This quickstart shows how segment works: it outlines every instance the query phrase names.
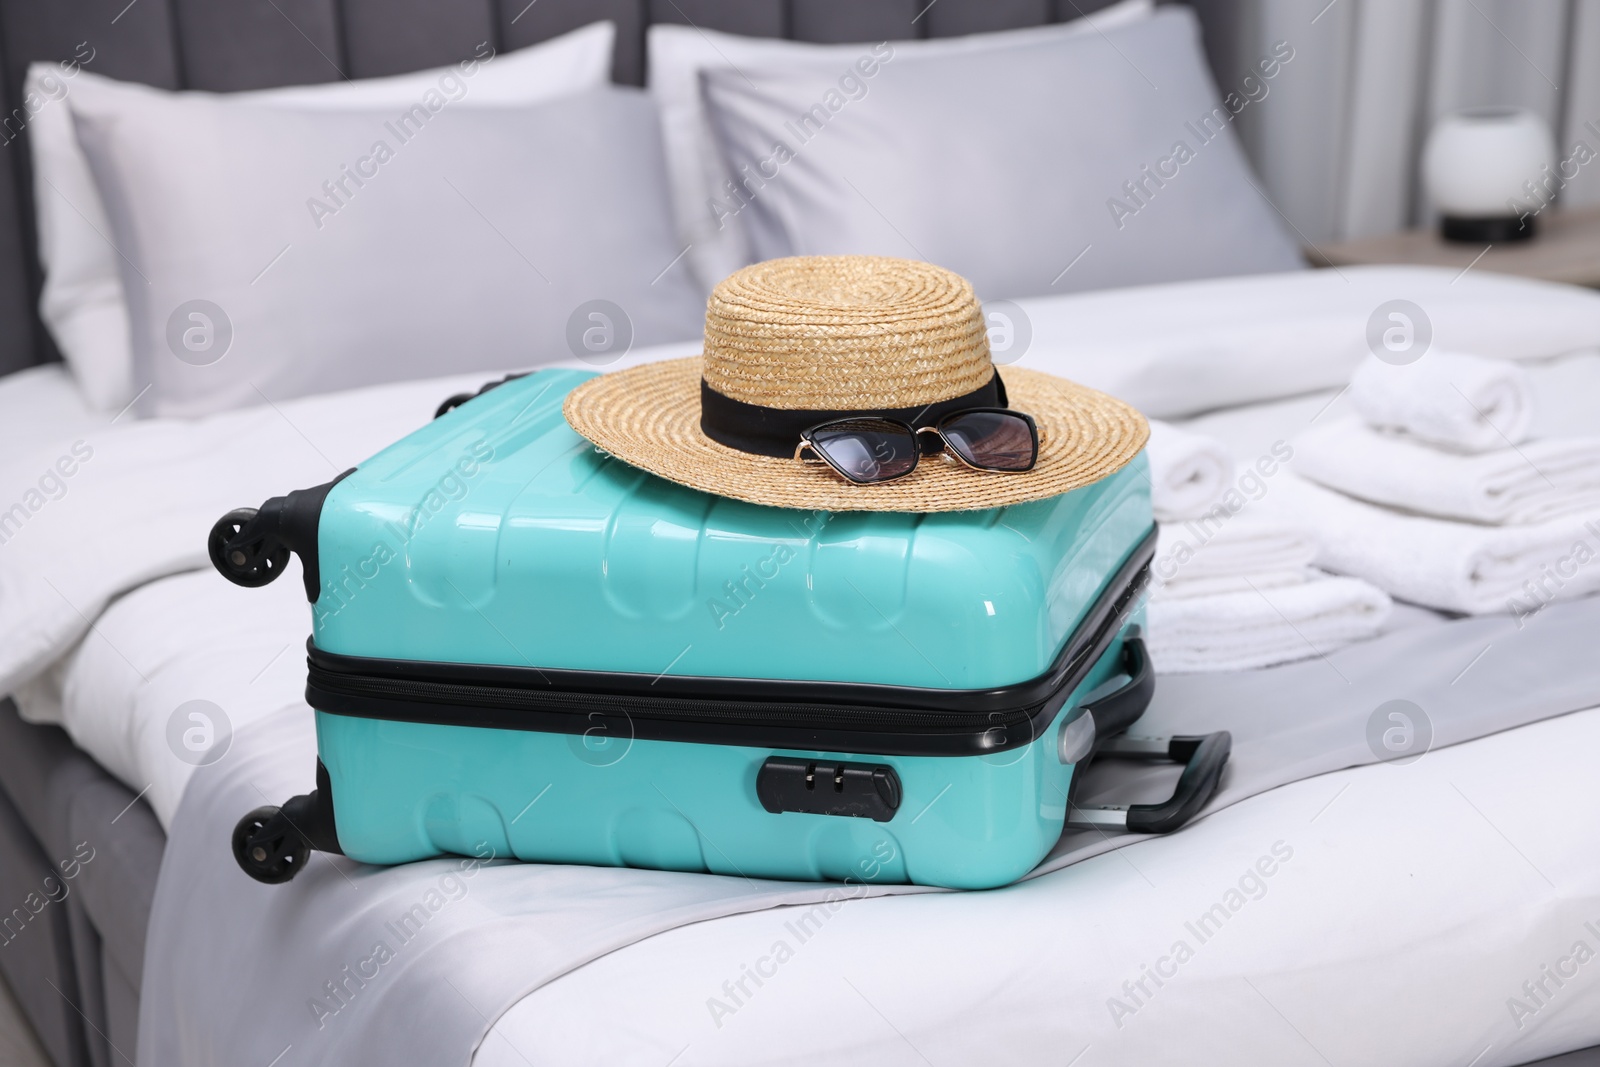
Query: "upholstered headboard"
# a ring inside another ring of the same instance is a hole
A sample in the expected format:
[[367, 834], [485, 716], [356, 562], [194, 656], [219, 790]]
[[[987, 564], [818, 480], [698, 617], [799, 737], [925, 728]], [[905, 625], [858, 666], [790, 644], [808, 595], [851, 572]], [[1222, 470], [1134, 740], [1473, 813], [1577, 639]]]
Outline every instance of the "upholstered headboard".
[[819, 43], [946, 36], [1063, 21], [1109, 5], [1111, 0], [420, 0], [0, 0], [0, 78], [6, 122], [0, 176], [0, 374], [58, 357], [36, 311], [39, 287], [25, 113], [17, 111], [25, 68], [36, 60], [72, 60], [83, 42], [93, 49], [95, 73], [162, 87], [229, 91], [395, 74], [460, 60], [485, 40], [501, 51], [523, 47], [600, 19], [612, 19], [620, 27], [612, 75], [618, 83], [643, 84], [645, 27], [652, 22], [679, 23], [755, 36], [779, 36]]

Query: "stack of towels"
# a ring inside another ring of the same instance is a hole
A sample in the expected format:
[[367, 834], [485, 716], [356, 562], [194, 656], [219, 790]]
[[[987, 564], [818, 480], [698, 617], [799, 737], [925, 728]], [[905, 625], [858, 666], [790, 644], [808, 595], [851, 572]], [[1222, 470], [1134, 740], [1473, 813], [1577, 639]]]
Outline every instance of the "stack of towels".
[[1275, 470], [1277, 460], [1266, 456], [1236, 481], [1233, 457], [1218, 441], [1152, 420], [1148, 452], [1152, 482], [1152, 502], [1160, 528], [1148, 614], [1148, 644], [1157, 670], [1167, 673], [1252, 669], [1313, 657], [1377, 633], [1392, 607], [1388, 596], [1364, 580], [1330, 575], [1311, 566], [1320, 554], [1319, 541], [1308, 526], [1283, 519], [1280, 509], [1267, 509], [1265, 487], [1287, 476]]
[[1534, 419], [1533, 386], [1527, 371], [1513, 362], [1431, 351], [1413, 365], [1393, 366], [1371, 358], [1356, 371], [1348, 396], [1358, 415], [1316, 427], [1294, 442], [1294, 476], [1284, 480], [1285, 494], [1297, 517], [1319, 532], [1318, 566], [1367, 580], [1401, 600], [1464, 615], [1509, 612], [1523, 619], [1552, 601], [1600, 590], [1600, 436], [1528, 440]]

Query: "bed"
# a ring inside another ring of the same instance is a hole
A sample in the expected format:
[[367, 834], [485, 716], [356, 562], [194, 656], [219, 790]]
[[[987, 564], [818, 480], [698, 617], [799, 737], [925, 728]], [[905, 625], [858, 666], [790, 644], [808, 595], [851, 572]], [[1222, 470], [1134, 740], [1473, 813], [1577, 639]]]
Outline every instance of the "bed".
[[[1590, 863], [1562, 843], [1591, 839], [1581, 762], [1600, 725], [1600, 711], [1579, 711], [1440, 750], [1410, 769], [1375, 765], [1313, 777], [1241, 802], [1169, 840], [1149, 841], [998, 893], [849, 901], [793, 967], [748, 1001], [723, 989], [759, 961], [803, 906], [712, 912], [696, 923], [678, 918], [653, 937], [647, 924], [613, 940], [590, 938], [555, 955], [567, 965], [487, 1026], [474, 1062], [650, 1062], [690, 1045], [705, 1062], [785, 1062], [792, 1047], [846, 1062], [916, 1054], [904, 1045], [979, 1059], [997, 1038], [950, 1027], [968, 1005], [985, 1004], [1003, 1020], [1008, 1052], [1028, 1060], [1089, 1047], [1152, 1057], [1198, 1017], [1231, 1019], [1210, 1045], [1189, 1039], [1197, 1059], [1230, 1060], [1244, 1041], [1265, 1060], [1309, 1055], [1303, 1041], [1330, 1058], [1432, 1063], [1444, 1038], [1482, 1030], [1483, 1043], [1447, 1055], [1513, 1064], [1588, 1041], [1592, 1005], [1577, 987], [1518, 1045], [1480, 1021], [1505, 1008], [1476, 978], [1486, 957], [1510, 975], [1533, 945], [1556, 945], [1600, 900]], [[138, 791], [112, 778], [53, 728], [24, 725], [7, 712], [7, 793], [22, 800], [71, 793], [68, 826], [51, 831], [62, 856], [83, 840], [95, 848], [60, 917], [74, 969], [51, 981], [95, 979], [106, 992], [97, 1034], [114, 1059], [131, 1038], [162, 830], [183, 816], [184, 789], [201, 770], [173, 760], [164, 732], [178, 696], [202, 692], [229, 712], [237, 748], [217, 768], [249, 781], [247, 797], [299, 789], [311, 743], [299, 691], [304, 608], [289, 582], [285, 593], [239, 590], [180, 564], [113, 600], [57, 679], [80, 709], [73, 732]], [[1161, 958], [1162, 941], [1279, 842], [1312, 862], [1282, 865], [1303, 880], [1274, 881], [1245, 920], [1257, 925], [1143, 1004], [1117, 989]], [[471, 380], [453, 379], [379, 388], [360, 432], [339, 434], [321, 397], [289, 407], [287, 416], [337, 462], [356, 454]], [[1205, 415], [1202, 424], [1246, 453], [1337, 399], [1332, 390]], [[1600, 358], [1581, 354], [1538, 368], [1554, 419], [1578, 419], [1600, 383]], [[1320, 1000], [1357, 977], [1378, 983], [1359, 1003], [1381, 1026], [1313, 1030]], [[197, 992], [170, 969], [200, 947], [213, 952], [217, 929], [155, 967], [169, 1006]], [[1393, 950], [1395, 922], [1407, 929], [1407, 997], [1377, 980]], [[1418, 610], [1394, 620], [1388, 639], [1459, 625]], [[599, 1026], [581, 1004], [628, 1004], [628, 1026]], [[307, 874], [335, 884], [362, 873], [328, 863]], [[1205, 697], [1179, 677], [1166, 688], [1175, 704]], [[439, 873], [422, 863], [398, 891], [402, 896]], [[199, 897], [169, 897], [199, 930]], [[1106, 1005], [1115, 999], [1136, 1008], [1120, 1025]], [[1255, 983], [1262, 1001], [1241, 1011], [1239, 997]], [[808, 1023], [820, 1009], [839, 1021], [821, 1031]], [[42, 807], [18, 824], [30, 828], [52, 818]], [[99, 936], [98, 951], [80, 961], [82, 939]], [[1373, 833], [1397, 818], [1416, 831]], [[1293, 685], [1318, 684], [1314, 661]], [[1041, 924], [1057, 950], [1038, 954]], [[708, 1010], [709, 1002], [731, 1006], [737, 1019]], [[1540, 818], [1550, 809], [1574, 813], [1567, 821]], [[682, 350], [637, 352], [641, 360]]]
[[[764, 985], [746, 977], [818, 898], [782, 886], [700, 900], [700, 885], [581, 872], [545, 887], [498, 868], [465, 898], [493, 913], [495, 893], [549, 892], [550, 912], [522, 933], [552, 947], [515, 996], [476, 987], [465, 965], [457, 989], [384, 1001], [379, 1021], [457, 999], [440, 1019], [478, 1036], [448, 1046], [455, 1062], [983, 1062], [995, 1057], [1089, 1063], [1162, 1061], [1178, 1043], [1197, 1062], [1529, 1063], [1600, 1044], [1596, 986], [1583, 975], [1538, 1001], [1522, 991], [1600, 925], [1600, 875], [1583, 845], [1600, 835], [1586, 787], [1584, 756], [1600, 738], [1600, 712], [1577, 681], [1527, 712], [1527, 723], [1464, 737], [1415, 764], [1335, 767], [1217, 809], [1184, 834], [1104, 852], [1006, 890], [981, 894], [914, 894], [846, 901]], [[65, 590], [70, 611], [27, 617], [17, 630], [79, 630], [58, 667], [19, 694], [33, 720], [70, 719], [74, 738], [0, 707], [0, 889], [10, 901], [49, 899], [8, 933], [0, 965], [53, 1058], [61, 1065], [149, 1061], [236, 1062], [326, 1062], [335, 1046], [284, 1037], [261, 1021], [262, 1006], [197, 959], [238, 947], [238, 927], [293, 923], [297, 897], [212, 881], [198, 872], [239, 877], [226, 863], [197, 865], [215, 844], [206, 801], [301, 791], [312, 745], [301, 695], [305, 608], [289, 582], [247, 596], [206, 572], [198, 538], [183, 538], [231, 505], [321, 478], [324, 463], [350, 465], [428, 416], [437, 401], [493, 376], [480, 373], [298, 401], [252, 425], [273, 437], [277, 463], [229, 470], [223, 460], [240, 420], [173, 424], [183, 450], [215, 448], [207, 471], [225, 493], [164, 490], [158, 443], [94, 487], [82, 482], [36, 517], [65, 532], [57, 558], [108, 544], [83, 531], [117, 499], [161, 497], [170, 510], [144, 571]], [[826, 42], [901, 36], [914, 17], [927, 37], [1028, 25], [1076, 15], [1079, 5], [873, 4], [545, 4], [417, 6], [406, 19], [354, 2], [235, 13], [147, 3], [118, 15], [97, 59], [103, 71], [159, 85], [243, 89], [330, 78], [330, 63], [358, 76], [395, 73], [457, 58], [485, 36], [511, 48], [607, 15], [619, 23], [614, 77], [641, 80], [644, 26], [653, 19]], [[18, 225], [7, 228], [0, 291], [18, 310], [0, 365], [26, 368], [0, 380], [0, 451], [8, 477], [53, 464], [63, 442], [150, 436], [129, 415], [93, 409], [51, 354], [48, 336], [26, 309], [36, 292], [24, 171], [0, 185]], [[1196, 423], [1249, 456], [1339, 402], [1334, 372], [1298, 382], [1273, 365], [1280, 342], [1228, 334], [1255, 307], [1202, 290], [1163, 307], [1163, 316], [1261, 357]], [[304, 974], [283, 959], [257, 961], [286, 979], [284, 1027], [368, 1034], [380, 996], [357, 984], [311, 1008], [340, 970], [321, 958]], [[1267, 856], [1284, 876], [1263, 882], [1220, 942], [1162, 985], [1171, 941]], [[11, 5], [3, 13], [9, 86], [27, 60], [69, 56], [89, 15]], [[227, 708], [232, 756], [200, 768], [172, 757], [169, 710], [194, 698]], [[1580, 428], [1600, 389], [1595, 356], [1577, 355], [1537, 367], [1555, 419]], [[437, 860], [386, 877], [328, 860], [293, 890], [328, 894], [358, 883], [401, 903], [447, 871]], [[1059, 355], [1066, 369], [1160, 409], [1163, 366], [1088, 366], [1080, 349]], [[1447, 629], [1465, 668], [1483, 641], [1473, 622], [1402, 610], [1379, 640], [1397, 648]], [[1457, 314], [1439, 325], [1480, 336], [1536, 293], [1482, 299], [1469, 277], [1458, 290]], [[1082, 322], [1077, 305], [1046, 298], [1022, 304], [1035, 326], [1035, 359]], [[580, 915], [585, 894], [640, 897], [641, 886], [683, 906]], [[497, 933], [482, 924], [439, 939], [441, 959]], [[1225, 693], [1177, 680], [1162, 699], [1225, 702]], [[1337, 299], [1309, 295], [1299, 311], [1349, 317]], [[619, 364], [693, 351], [693, 346], [638, 351]], [[1113, 298], [1100, 312], [1108, 325], [1127, 319]], [[1310, 665], [1286, 684], [1322, 686]], [[1513, 997], [1538, 1009], [1521, 1018], [1506, 1007]], [[1578, 314], [1565, 328], [1600, 339]], [[330, 936], [334, 959], [356, 945]]]

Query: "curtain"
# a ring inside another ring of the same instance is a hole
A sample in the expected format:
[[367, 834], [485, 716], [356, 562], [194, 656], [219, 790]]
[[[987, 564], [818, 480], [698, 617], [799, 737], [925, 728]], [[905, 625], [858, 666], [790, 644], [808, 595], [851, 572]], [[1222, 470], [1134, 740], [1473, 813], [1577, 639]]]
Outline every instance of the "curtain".
[[[1294, 49], [1294, 58], [1270, 84], [1269, 97], [1240, 113], [1235, 125], [1267, 197], [1306, 243], [1319, 244], [1431, 224], [1435, 217], [1419, 181], [1420, 150], [1437, 117], [1468, 106], [1526, 107], [1544, 118], [1555, 136], [1560, 160], [1600, 153], [1600, 0], [1190, 0], [1204, 24], [1207, 53], [1224, 94], [1281, 40]], [[1569, 164], [1555, 203], [1567, 207], [1600, 204], [1600, 157], [1584, 165]]]

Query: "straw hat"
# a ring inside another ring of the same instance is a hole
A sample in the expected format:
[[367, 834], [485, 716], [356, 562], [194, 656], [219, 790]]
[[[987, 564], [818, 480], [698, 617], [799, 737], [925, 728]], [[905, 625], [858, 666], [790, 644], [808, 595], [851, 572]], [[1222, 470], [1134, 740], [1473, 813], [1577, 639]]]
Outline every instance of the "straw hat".
[[[831, 256], [780, 258], [741, 269], [716, 286], [708, 302], [703, 356], [642, 365], [594, 378], [570, 392], [563, 411], [572, 427], [608, 453], [660, 477], [705, 492], [776, 507], [838, 511], [933, 512], [992, 508], [1049, 497], [1098, 481], [1127, 465], [1148, 439], [1148, 426], [1137, 410], [1110, 396], [1041, 372], [1009, 366], [997, 384], [982, 310], [967, 280], [931, 264], [883, 257]], [[852, 484], [822, 464], [795, 460], [798, 430], [834, 418], [909, 409], [906, 419], [934, 405], [962, 398], [956, 406], [994, 406], [994, 385], [1013, 409], [1034, 417], [1039, 431], [1038, 464], [1027, 473], [1003, 474], [973, 470], [940, 456], [925, 457], [911, 475], [879, 484]], [[759, 440], [763, 425], [782, 427], [767, 440]], [[733, 417], [754, 420], [749, 436]]]

